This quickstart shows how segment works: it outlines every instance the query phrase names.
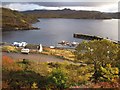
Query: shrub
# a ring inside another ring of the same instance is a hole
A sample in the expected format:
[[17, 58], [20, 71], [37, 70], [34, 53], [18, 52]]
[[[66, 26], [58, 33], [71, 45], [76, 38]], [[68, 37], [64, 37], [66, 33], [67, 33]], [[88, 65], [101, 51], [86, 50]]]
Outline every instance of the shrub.
[[27, 68], [27, 70], [33, 71], [40, 74], [40, 75], [45, 76], [46, 76], [51, 73], [52, 69], [53, 68], [48, 68], [50, 67], [46, 64], [48, 63], [37, 63], [33, 62], [29, 64]]
[[73, 86], [76, 85], [78, 85], [76, 86], [85, 84], [89, 83], [90, 79], [90, 77], [91, 77], [93, 72], [93, 68], [91, 68], [88, 66], [83, 67], [79, 66], [80, 67], [77, 66], [76, 68], [74, 64], [74, 67], [70, 65], [69, 64], [69, 68], [70, 66], [72, 67], [67, 70], [69, 70], [68, 75], [69, 79], [69, 83]]
[[49, 67], [52, 68], [60, 68], [61, 65], [58, 63], [50, 62], [52, 63], [48, 63]]
[[63, 89], [68, 87], [67, 82], [68, 77], [66, 76], [64, 72], [63, 72], [59, 69], [55, 69], [55, 71], [54, 69], [49, 77], [48, 76], [49, 83], [53, 85], [55, 87], [53, 88]]
[[3, 56], [2, 59], [3, 66], [4, 65], [8, 64], [9, 65], [14, 63], [13, 59], [7, 56]]
[[20, 63], [26, 64], [30, 64], [30, 61], [27, 59], [22, 59], [24, 60]]
[[78, 61], [81, 60], [87, 60], [91, 61], [92, 64], [93, 62], [94, 68], [94, 72], [93, 76], [95, 80], [95, 83], [100, 76], [99, 75], [99, 68], [102, 66], [104, 66], [109, 63], [114, 66], [115, 66], [118, 61], [118, 59], [117, 61], [119, 49], [118, 44], [113, 43], [112, 41], [106, 40], [92, 40], [94, 41], [84, 42], [83, 42], [77, 46], [75, 54], [76, 54], [76, 57]]
[[15, 71], [23, 69], [21, 68], [20, 68], [16, 62], [13, 62], [15, 61], [11, 58], [7, 56], [3, 56], [2, 58], [2, 62], [3, 70], [14, 70]]
[[32, 88], [38, 88], [37, 83], [34, 82], [31, 87]]
[[11, 88], [15, 88], [16, 90], [20, 88], [37, 88], [38, 87], [37, 83], [38, 85], [39, 80], [41, 80], [41, 76], [38, 74], [32, 71], [11, 71], [9, 74], [8, 80], [7, 80], [9, 85], [10, 85]]
[[115, 67], [111, 67], [111, 66], [112, 65], [108, 64], [104, 67], [101, 66], [100, 69], [100, 75], [101, 73], [100, 81], [104, 81], [115, 82], [116, 78], [118, 78], [119, 70], [119, 69]]
[[19, 51], [16, 47], [12, 46], [3, 46], [2, 49], [2, 51], [9, 52], [18, 52]]

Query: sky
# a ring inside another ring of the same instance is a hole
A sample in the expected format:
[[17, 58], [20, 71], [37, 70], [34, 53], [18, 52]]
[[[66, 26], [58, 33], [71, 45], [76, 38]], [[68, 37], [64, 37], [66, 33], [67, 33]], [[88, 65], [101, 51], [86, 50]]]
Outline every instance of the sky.
[[[29, 3], [28, 0], [23, 0], [25, 1], [20, 0], [20, 1], [18, 0], [17, 2], [14, 0], [4, 0], [3, 4], [2, 5], [7, 8], [9, 8], [13, 10], [23, 11], [30, 10], [36, 10], [34, 9], [41, 10], [45, 9], [48, 10], [61, 10], [65, 8], [67, 8], [73, 10], [87, 10], [106, 12], [118, 12], [118, 1], [116, 0], [109, 0], [109, 3], [108, 1], [104, 2], [101, 2], [104, 0], [99, 1], [101, 0], [91, 0], [91, 3], [90, 0], [84, 0], [84, 3], [83, 0], [68, 0], [70, 1], [66, 0], [67, 1], [63, 0], [44, 0], [44, 3], [43, 0], [39, 0], [35, 1], [37, 0], [32, 1], [34, 0], [29, 0]], [[53, 2], [50, 2], [51, 1]], [[58, 1], [60, 2], [57, 2]]]
[[[17, 0], [17, 2], [118, 2], [120, 0], [105, 0], [107, 1], [103, 0]], [[2, 2], [16, 2], [16, 0], [5, 0]]]

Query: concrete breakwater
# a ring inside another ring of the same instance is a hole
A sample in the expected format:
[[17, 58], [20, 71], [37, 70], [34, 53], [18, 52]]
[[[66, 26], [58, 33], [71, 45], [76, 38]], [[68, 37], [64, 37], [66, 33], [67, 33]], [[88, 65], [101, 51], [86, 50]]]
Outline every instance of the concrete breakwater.
[[120, 41], [116, 41], [114, 40], [108, 39], [108, 37], [105, 38], [98, 36], [91, 35], [87, 34], [75, 33], [73, 35], [74, 38], [78, 38], [88, 40], [100, 40], [104, 39], [109, 40], [116, 44], [120, 44]]
[[73, 34], [74, 39], [75, 38], [79, 38], [87, 40], [100, 40], [105, 39], [103, 37], [91, 35], [78, 33], [77, 33]]

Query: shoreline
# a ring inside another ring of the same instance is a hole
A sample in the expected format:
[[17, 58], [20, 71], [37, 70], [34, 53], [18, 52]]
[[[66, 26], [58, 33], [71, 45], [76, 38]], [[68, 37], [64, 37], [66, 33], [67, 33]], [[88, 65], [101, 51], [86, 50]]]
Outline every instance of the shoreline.
[[[43, 46], [45, 45], [41, 46], [43, 47], [43, 51], [41, 52], [39, 52], [37, 48], [38, 44], [27, 44], [29, 45], [25, 47], [30, 50], [29, 54], [27, 55], [32, 54], [30, 55], [35, 54], [39, 54], [44, 55], [53, 56], [57, 58], [61, 59], [65, 61], [69, 61], [74, 62], [74, 53], [73, 55], [74, 49], [64, 48], [63, 47], [61, 48], [62, 47], [57, 48], [59, 47], [51, 48], [47, 46]], [[11, 45], [13, 44], [3, 42], [1, 43], [0, 44], [1, 52], [11, 53], [15, 53], [22, 54], [21, 52], [22, 48], [25, 48], [23, 47], [18, 47]]]
[[16, 28], [18, 29], [14, 28], [10, 28], [12, 29], [8, 28], [8, 29], [4, 28], [0, 29], [3, 31], [1, 32], [10, 31], [20, 31], [33, 30], [40, 30], [40, 28], [36, 27], [32, 27], [28, 28]]

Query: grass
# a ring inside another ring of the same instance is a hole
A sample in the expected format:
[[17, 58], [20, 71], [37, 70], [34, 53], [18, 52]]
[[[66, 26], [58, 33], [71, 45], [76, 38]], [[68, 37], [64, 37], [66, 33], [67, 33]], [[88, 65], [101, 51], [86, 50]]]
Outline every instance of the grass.
[[20, 48], [19, 48], [12, 46], [8, 45], [6, 46], [2, 46], [2, 51], [5, 52], [17, 52], [15, 53], [20, 52]]
[[[50, 55], [54, 56], [58, 58], [64, 59], [70, 61], [75, 61], [75, 57], [74, 52], [71, 51], [67, 49], [61, 49], [57, 48], [53, 49], [43, 46], [43, 50], [40, 54], [37, 50], [37, 45], [29, 44], [25, 47], [30, 49], [30, 53], [32, 53], [36, 54], [34, 53], [39, 54]], [[21, 51], [21, 48], [19, 47], [17, 47], [9, 45], [5, 45], [1, 47], [3, 52], [12, 52], [17, 53]]]
[[43, 50], [42, 54], [52, 55], [57, 57], [60, 58], [72, 61], [76, 60], [75, 59], [75, 57], [74, 52], [71, 51], [67, 49], [56, 49], [44, 48], [44, 52]]

